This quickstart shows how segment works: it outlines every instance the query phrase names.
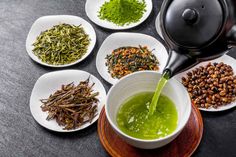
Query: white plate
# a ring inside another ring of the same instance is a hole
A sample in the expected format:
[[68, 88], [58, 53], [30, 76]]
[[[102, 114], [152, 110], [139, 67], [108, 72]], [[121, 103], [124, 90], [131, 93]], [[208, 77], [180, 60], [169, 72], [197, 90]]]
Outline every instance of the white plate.
[[146, 20], [150, 14], [152, 10], [153, 6], [152, 0], [145, 0], [146, 6], [146, 11], [143, 16], [138, 22], [123, 26], [119, 26], [111, 22], [105, 20], [101, 20], [98, 16], [100, 8], [105, 2], [109, 1], [111, 0], [88, 0], [86, 1], [85, 10], [87, 15], [90, 19], [92, 21], [96, 24], [100, 26], [108, 29], [119, 30], [129, 29], [139, 25], [140, 24]]
[[[37, 19], [32, 26], [27, 37], [26, 42], [26, 49], [28, 53], [29, 56], [35, 61], [43, 65], [51, 67], [65, 67], [73, 65], [78, 63], [85, 59], [92, 51], [95, 45], [96, 41], [96, 34], [91, 24], [88, 23], [88, 22], [81, 18], [76, 16], [66, 15], [55, 15], [51, 16], [44, 16]], [[79, 26], [80, 24], [84, 29], [87, 35], [88, 34], [90, 39], [90, 43], [87, 51], [82, 57], [82, 58], [72, 63], [64, 65], [51, 65], [43, 62], [35, 55], [34, 55], [32, 51], [34, 47], [32, 44], [36, 41], [36, 39], [41, 33], [42, 32], [51, 28], [56, 25], [60, 24], [63, 23]]]
[[[48, 73], [43, 75], [39, 78], [35, 84], [31, 94], [30, 101], [30, 110], [35, 120], [42, 126], [50, 130], [60, 132], [72, 132], [80, 130], [85, 128], [89, 126], [95, 122], [98, 118], [101, 111], [105, 103], [106, 97], [106, 92], [101, 82], [94, 76], [84, 71], [74, 70], [62, 70], [64, 71], [60, 71]], [[61, 85], [70, 84], [68, 83], [74, 82], [75, 85], [79, 84], [80, 82], [85, 80], [89, 78], [90, 75], [90, 83], [95, 83], [94, 88], [93, 86], [94, 91], [100, 92], [97, 98], [99, 99], [98, 108], [98, 114], [93, 120], [91, 123], [86, 123], [79, 128], [78, 128], [74, 130], [63, 130], [63, 127], [58, 125], [56, 121], [54, 120], [49, 120], [51, 121], [46, 120], [47, 116], [48, 116], [47, 112], [43, 112], [40, 107], [42, 104], [40, 101], [40, 99], [48, 98], [50, 94], [54, 93], [56, 91], [61, 88]]]
[[[234, 74], [236, 74], [236, 60], [233, 58], [227, 55], [225, 55], [217, 59], [210, 61], [203, 62], [194, 67], [189, 70], [179, 74], [174, 77], [179, 81], [182, 82], [182, 77], [186, 76], [189, 71], [191, 71], [196, 68], [200, 66], [205, 66], [210, 62], [214, 63], [215, 62], [220, 63], [218, 62], [222, 62], [231, 66], [233, 69]], [[213, 108], [207, 108], [209, 109], [203, 108], [199, 108], [200, 110], [212, 112], [223, 111], [230, 109], [236, 106], [236, 102], [233, 102], [233, 103], [223, 106], [220, 107], [216, 109], [212, 107]]]
[[139, 45], [143, 46], [147, 46], [149, 50], [153, 50], [153, 53], [157, 58], [160, 64], [159, 68], [160, 68], [158, 72], [162, 72], [166, 64], [168, 58], [168, 54], [165, 48], [158, 40], [151, 36], [143, 34], [137, 33], [114, 33], [109, 36], [105, 39], [98, 52], [96, 60], [96, 66], [99, 73], [106, 81], [112, 84], [115, 84], [118, 80], [111, 77], [110, 73], [108, 71], [108, 67], [105, 65], [106, 61], [105, 57], [110, 54], [111, 54], [113, 50], [122, 47], [129, 46], [138, 47]]

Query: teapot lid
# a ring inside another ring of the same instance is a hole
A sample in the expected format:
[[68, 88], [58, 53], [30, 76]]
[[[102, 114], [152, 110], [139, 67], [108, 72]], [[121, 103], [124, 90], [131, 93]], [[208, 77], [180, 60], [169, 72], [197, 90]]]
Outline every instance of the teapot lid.
[[168, 0], [164, 2], [164, 10], [161, 14], [162, 18], [161, 19], [163, 24], [163, 28], [165, 33], [168, 37], [174, 44], [188, 48], [199, 48], [209, 43], [216, 38], [219, 34], [223, 26], [224, 20], [224, 11], [223, 4], [218, 0]]

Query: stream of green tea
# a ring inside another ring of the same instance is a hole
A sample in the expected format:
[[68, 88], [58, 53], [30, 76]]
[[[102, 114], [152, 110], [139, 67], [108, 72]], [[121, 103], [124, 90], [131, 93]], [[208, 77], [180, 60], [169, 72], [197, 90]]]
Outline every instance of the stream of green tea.
[[176, 129], [178, 121], [178, 114], [175, 105], [171, 99], [166, 96], [161, 94], [161, 92], [169, 79], [169, 73], [164, 73], [157, 86], [155, 92], [142, 92], [132, 96], [123, 102], [118, 112], [117, 117], [117, 122], [118, 126], [122, 131], [128, 135], [141, 139], [157, 139], [166, 136], [170, 134]]
[[153, 115], [156, 109], [158, 101], [162, 91], [166, 84], [169, 79], [169, 74], [167, 70], [162, 76], [160, 80], [157, 85], [155, 92], [150, 105], [149, 112], [148, 114], [151, 115]]

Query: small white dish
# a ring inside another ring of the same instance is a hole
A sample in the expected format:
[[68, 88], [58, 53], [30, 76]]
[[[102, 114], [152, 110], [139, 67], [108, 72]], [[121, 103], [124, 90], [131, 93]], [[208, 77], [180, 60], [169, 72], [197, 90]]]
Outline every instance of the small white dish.
[[[100, 81], [94, 76], [84, 71], [76, 70], [65, 70], [61, 71], [51, 72], [43, 75], [39, 78], [35, 84], [31, 94], [30, 101], [30, 109], [31, 113], [36, 121], [42, 126], [50, 130], [60, 132], [72, 132], [80, 130], [86, 128], [91, 125], [97, 120], [102, 109], [105, 103], [106, 96], [106, 92], [105, 89]], [[46, 120], [48, 113], [42, 111], [40, 106], [43, 104], [40, 101], [40, 99], [48, 98], [50, 94], [54, 93], [56, 91], [61, 88], [61, 85], [65, 85], [74, 82], [75, 85], [79, 84], [82, 81], [84, 81], [90, 77], [90, 83], [96, 83], [93, 87], [94, 91], [100, 92], [97, 98], [99, 99], [98, 108], [98, 112], [97, 116], [93, 119], [91, 123], [86, 123], [80, 127], [74, 130], [63, 130], [63, 126], [59, 126], [56, 121], [57, 120], [49, 120], [51, 121]]]
[[146, 11], [143, 15], [143, 16], [138, 22], [129, 24], [130, 25], [119, 26], [111, 22], [104, 20], [102, 20], [98, 17], [100, 8], [105, 2], [109, 1], [111, 0], [87, 0], [86, 2], [85, 9], [86, 13], [90, 20], [94, 22], [96, 24], [100, 26], [108, 29], [119, 30], [129, 29], [139, 25], [147, 19], [150, 14], [152, 10], [153, 6], [152, 0], [145, 0], [146, 6]]
[[[28, 54], [32, 59], [40, 64], [51, 67], [67, 67], [78, 63], [85, 59], [92, 51], [95, 45], [96, 41], [96, 34], [91, 24], [81, 18], [76, 16], [66, 15], [54, 15], [50, 16], [44, 16], [37, 19], [32, 26], [28, 34], [26, 41], [26, 49]], [[78, 60], [72, 63], [63, 65], [53, 65], [42, 62], [32, 51], [34, 47], [33, 44], [36, 40], [36, 39], [41, 33], [42, 32], [47, 30], [51, 28], [56, 25], [60, 24], [63, 23], [79, 26], [80, 24], [84, 29], [85, 33], [89, 35], [90, 41], [87, 52]]]
[[[214, 63], [216, 62], [217, 63], [223, 62], [224, 63], [231, 66], [233, 69], [234, 75], [236, 75], [236, 60], [233, 58], [227, 55], [225, 55], [217, 59], [210, 61], [203, 62], [192, 68], [187, 71], [181, 73], [175, 76], [176, 79], [180, 82], [182, 82], [182, 77], [186, 77], [187, 73], [200, 66], [206, 66], [209, 62]], [[205, 108], [199, 108], [199, 110], [211, 112], [216, 112], [228, 110], [236, 106], [236, 101], [224, 106], [219, 107], [216, 109], [212, 107], [207, 109]]]
[[165, 48], [158, 40], [151, 36], [143, 34], [137, 33], [113, 33], [105, 39], [99, 50], [97, 54], [96, 61], [96, 66], [99, 73], [106, 81], [112, 84], [114, 84], [119, 80], [115, 78], [112, 78], [109, 72], [108, 71], [108, 67], [105, 65], [106, 61], [106, 56], [112, 53], [112, 51], [118, 48], [128, 46], [138, 47], [139, 45], [143, 46], [147, 46], [149, 50], [153, 50], [152, 52], [157, 58], [160, 64], [159, 68], [160, 68], [158, 72], [162, 73], [163, 70], [166, 64], [168, 58], [168, 54]]
[[162, 92], [162, 93], [170, 98], [174, 103], [178, 113], [178, 122], [176, 130], [168, 136], [159, 139], [149, 140], [144, 140], [132, 137], [128, 135], [121, 131], [117, 125], [116, 117], [120, 107], [123, 102], [128, 98], [132, 96], [141, 92], [151, 92], [155, 91], [157, 84], [161, 77], [161, 74], [151, 71], [144, 71], [140, 72], [134, 73], [123, 78], [109, 90], [106, 101], [105, 108], [106, 116], [109, 122], [118, 135], [128, 143], [133, 146], [144, 149], [152, 149], [161, 147], [169, 143], [175, 139], [181, 132], [187, 123], [189, 119], [191, 111], [191, 101], [187, 91], [183, 85], [174, 78], [168, 81]]

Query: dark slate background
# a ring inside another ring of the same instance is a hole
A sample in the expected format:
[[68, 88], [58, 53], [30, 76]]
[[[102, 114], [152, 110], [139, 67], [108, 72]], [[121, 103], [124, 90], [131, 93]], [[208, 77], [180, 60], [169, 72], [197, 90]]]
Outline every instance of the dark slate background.
[[[43, 74], [60, 69], [54, 69], [45, 67], [37, 64], [30, 59], [27, 54], [25, 48], [25, 41], [29, 30], [34, 21], [41, 16], [65, 14], [80, 16], [89, 21], [86, 15], [84, 8], [85, 4], [85, 0], [0, 0], [0, 157], [7, 157], [40, 156], [44, 157], [63, 156], [73, 157], [78, 156], [84, 157], [109, 156], [100, 143], [98, 136], [96, 123], [87, 129], [74, 133], [66, 133], [62, 134], [48, 131], [37, 124], [31, 115], [29, 107], [29, 100], [32, 88], [37, 79]], [[229, 111], [218, 113], [202, 113], [204, 121], [204, 135], [199, 147], [196, 151], [193, 156], [197, 157], [201, 157], [205, 156], [210, 157], [229, 157], [236, 156], [236, 115], [235, 108]], [[89, 72], [98, 77], [104, 85], [108, 91], [110, 85], [103, 80], [99, 75], [95, 66], [95, 58], [98, 50], [104, 39], [115, 31], [105, 30], [93, 24], [97, 35], [97, 44], [92, 54], [83, 62], [69, 68], [70, 69], [81, 69]], [[154, 22], [162, 2], [161, 0], [154, 0], [154, 8], [152, 13], [148, 19], [141, 25], [128, 31], [135, 32], [139, 32], [151, 35], [158, 38], [154, 26]], [[236, 52], [232, 51], [229, 55], [236, 57]]]

